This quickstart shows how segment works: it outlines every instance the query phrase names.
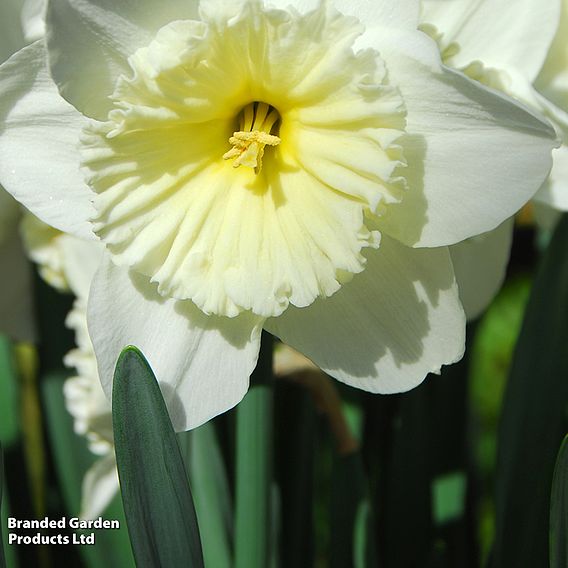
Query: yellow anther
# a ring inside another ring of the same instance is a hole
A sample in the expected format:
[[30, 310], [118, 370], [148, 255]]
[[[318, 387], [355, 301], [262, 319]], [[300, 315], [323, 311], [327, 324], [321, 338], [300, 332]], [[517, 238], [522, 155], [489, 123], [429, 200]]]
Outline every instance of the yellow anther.
[[242, 166], [253, 168], [258, 175], [262, 168], [262, 160], [266, 146], [276, 146], [282, 141], [279, 137], [269, 133], [280, 117], [276, 110], [265, 103], [251, 103], [242, 111], [240, 122], [241, 131], [234, 132], [228, 141], [233, 147], [223, 155], [223, 159], [234, 159], [233, 168]]

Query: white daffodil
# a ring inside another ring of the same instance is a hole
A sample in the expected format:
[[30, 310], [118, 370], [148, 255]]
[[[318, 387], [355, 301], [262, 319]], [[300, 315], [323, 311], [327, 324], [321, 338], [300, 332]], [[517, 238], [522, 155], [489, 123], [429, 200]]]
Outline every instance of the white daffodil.
[[[514, 97], [547, 116], [554, 124], [560, 137], [568, 140], [568, 97], [554, 96], [562, 91], [554, 86], [562, 83], [562, 73], [568, 74], [565, 34], [568, 24], [568, 0], [551, 0], [545, 4], [532, 0], [509, 2], [501, 0], [421, 0], [421, 28], [439, 43], [443, 63], [461, 71], [471, 78]], [[460, 284], [460, 297], [466, 298], [464, 305], [469, 316], [474, 317], [480, 314], [499, 289], [505, 274], [514, 223], [510, 221], [498, 230], [450, 249]], [[535, 197], [537, 219], [559, 218], [549, 208], [568, 211], [568, 147], [564, 144], [553, 151], [554, 164], [550, 175]], [[462, 270], [470, 274], [471, 278], [459, 278]]]
[[118, 478], [114, 448], [111, 411], [110, 403], [104, 393], [98, 376], [94, 351], [87, 332], [86, 309], [86, 300], [78, 297], [66, 321], [67, 325], [75, 331], [75, 336], [78, 343], [77, 347], [66, 355], [65, 364], [75, 368], [77, 374], [68, 379], [64, 386], [66, 407], [73, 417], [75, 432], [87, 439], [90, 450], [99, 457], [87, 472], [83, 480], [81, 496], [81, 518], [93, 519], [101, 514], [118, 491]]
[[495, 228], [528, 200], [547, 176], [556, 139], [552, 128], [525, 108], [442, 66], [436, 44], [418, 29], [419, 4], [412, 0], [289, 2], [182, 0], [112, 3], [107, 0], [53, 0], [48, 4], [46, 40], [23, 50], [0, 68], [0, 116], [4, 116], [0, 147], [0, 180], [16, 198], [53, 227], [88, 238], [93, 230], [107, 248], [90, 290], [89, 329], [105, 391], [110, 392], [114, 365], [121, 347], [130, 343], [141, 347], [158, 377], [176, 429], [188, 429], [235, 405], [245, 394], [258, 354], [262, 326], [281, 338], [337, 379], [376, 393], [406, 391], [463, 354], [464, 319], [447, 246]]
[[22, 24], [24, 36], [27, 43], [30, 43], [43, 37], [45, 33], [45, 13], [47, 0], [24, 0], [22, 11]]
[[[30, 270], [19, 238], [17, 229], [21, 214], [21, 208], [13, 198], [0, 187], [0, 269], [2, 276], [0, 280], [0, 333], [4, 333], [18, 340], [32, 340], [35, 336], [32, 312]], [[31, 1], [13, 0], [3, 0], [0, 4], [0, 62], [4, 61], [27, 43], [40, 37], [36, 35], [32, 38], [28, 37], [26, 31], [29, 25], [28, 13]], [[42, 0], [34, 1], [35, 5], [44, 4]], [[35, 9], [36, 13], [42, 11], [40, 7]]]
[[37, 266], [39, 273], [48, 284], [60, 291], [71, 292], [75, 297], [73, 307], [66, 319], [66, 325], [74, 331], [76, 346], [64, 357], [64, 363], [75, 370], [75, 374], [65, 381], [64, 392], [66, 406], [73, 418], [75, 433], [86, 438], [89, 450], [99, 457], [85, 475], [82, 486], [80, 517], [90, 519], [96, 518], [103, 512], [119, 489], [114, 450], [111, 407], [99, 380], [94, 350], [87, 329], [87, 300], [92, 279], [100, 262], [103, 249], [102, 243], [92, 240], [85, 240], [49, 227], [30, 213], [24, 213], [20, 228], [27, 254]]
[[549, 178], [535, 197], [536, 201], [563, 211], [568, 210], [568, 101], [567, 81], [568, 73], [568, 58], [565, 38], [568, 27], [568, 0], [551, 0], [543, 4], [535, 0], [523, 0], [519, 2], [506, 2], [502, 0], [422, 0], [422, 28], [439, 42], [443, 63], [461, 71], [472, 78], [508, 94], [546, 115], [554, 124], [560, 137], [567, 142], [553, 151], [554, 164]]
[[69, 286], [64, 269], [64, 244], [66, 240], [77, 238], [51, 227], [41, 221], [31, 213], [25, 212], [20, 223], [20, 232], [27, 255], [37, 266], [40, 275], [47, 284], [60, 291], [69, 291]]
[[[73, 415], [75, 432], [87, 439], [90, 450], [99, 457], [86, 474], [83, 482], [81, 504], [81, 517], [89, 519], [98, 517], [104, 510], [118, 491], [118, 478], [114, 448], [111, 411], [110, 404], [102, 389], [98, 374], [94, 351], [87, 329], [87, 302], [90, 285], [100, 260], [103, 248], [101, 244], [95, 241], [85, 241], [62, 233], [54, 246], [52, 237], [49, 241], [57, 250], [56, 254], [60, 260], [60, 272], [64, 281], [76, 297], [73, 307], [66, 320], [66, 325], [75, 331], [76, 348], [69, 352], [64, 359], [66, 365], [75, 369], [77, 374], [66, 380], [64, 392], [67, 409]], [[41, 256], [52, 266], [50, 259], [54, 254]], [[41, 247], [44, 252], [48, 245]]]
[[548, 115], [554, 123], [564, 142], [561, 147], [553, 151], [554, 164], [549, 179], [537, 196], [545, 205], [549, 205], [559, 210], [568, 211], [568, 50], [566, 38], [568, 31], [568, 0], [562, 0], [561, 5], [560, 23], [544, 64], [534, 83], [539, 95], [538, 99], [545, 108]]
[[496, 229], [463, 241], [449, 247], [450, 254], [459, 290], [459, 296], [468, 320], [472, 320], [480, 316], [486, 309], [501, 288], [504, 281], [512, 243], [514, 224], [513, 218], [507, 220]]

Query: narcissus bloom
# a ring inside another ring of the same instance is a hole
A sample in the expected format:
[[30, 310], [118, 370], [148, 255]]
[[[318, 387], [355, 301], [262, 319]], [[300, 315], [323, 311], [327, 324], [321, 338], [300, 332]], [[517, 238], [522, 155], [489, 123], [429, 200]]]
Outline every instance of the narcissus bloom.
[[[568, 98], [560, 96], [557, 88], [563, 81], [562, 76], [568, 74], [568, 61], [566, 57], [566, 28], [568, 24], [568, 0], [551, 0], [545, 4], [532, 0], [505, 2], [501, 0], [421, 0], [421, 29], [430, 34], [438, 43], [444, 63], [461, 71], [471, 78], [520, 100], [552, 121], [561, 139], [568, 140]], [[466, 312], [471, 316], [476, 316], [483, 310], [498, 290], [504, 277], [509, 255], [508, 250], [512, 238], [513, 222], [508, 222], [497, 231], [488, 233], [479, 239], [464, 242], [451, 252], [457, 273], [467, 269], [473, 278], [464, 281], [460, 280], [460, 296], [466, 299]], [[535, 196], [535, 210], [538, 219], [558, 219], [553, 210], [568, 210], [568, 148], [565, 143], [553, 151], [553, 167], [550, 175]], [[480, 262], [471, 262], [472, 253]]]
[[[61, 275], [75, 296], [74, 305], [66, 320], [66, 325], [75, 332], [76, 347], [65, 356], [65, 364], [75, 370], [74, 375], [65, 381], [64, 390], [66, 407], [74, 419], [74, 429], [77, 434], [86, 437], [90, 450], [99, 457], [86, 473], [82, 484], [81, 517], [90, 519], [98, 517], [104, 510], [118, 491], [118, 480], [112, 426], [111, 407], [102, 389], [98, 374], [94, 351], [87, 329], [87, 301], [90, 285], [101, 256], [103, 247], [95, 241], [87, 241], [67, 235], [55, 244], [61, 260]], [[49, 265], [49, 256], [43, 257]]]
[[568, 211], [568, 99], [566, 85], [568, 66], [566, 35], [568, 28], [568, 0], [551, 0], [544, 3], [533, 0], [506, 2], [502, 0], [422, 0], [421, 17], [423, 30], [432, 35], [439, 44], [444, 63], [461, 71], [472, 78], [508, 94], [546, 116], [552, 121], [564, 143], [553, 152], [554, 164], [547, 182], [535, 196], [537, 201], [562, 211]]
[[462, 357], [465, 322], [447, 246], [496, 227], [534, 194], [550, 169], [555, 130], [523, 107], [442, 66], [435, 42], [418, 30], [418, 1], [337, 2], [184, 1], [111, 3], [104, 0], [52, 0], [47, 9], [47, 42], [24, 49], [0, 69], [0, 111], [5, 117], [0, 143], [0, 179], [12, 194], [48, 224], [83, 237], [98, 236], [107, 249], [89, 292], [89, 327], [104, 388], [109, 392], [118, 351], [128, 343], [140, 346], [157, 374], [176, 429], [191, 428], [234, 405], [244, 396], [256, 361], [263, 326], [303, 353], [335, 378], [375, 393], [410, 390], [429, 373]]
[[74, 332], [76, 346], [64, 356], [64, 363], [74, 370], [73, 374], [64, 384], [65, 405], [74, 419], [74, 432], [86, 438], [89, 448], [98, 458], [85, 474], [82, 485], [80, 514], [82, 518], [93, 519], [101, 515], [117, 492], [119, 487], [114, 448], [111, 411], [111, 406], [103, 390], [99, 379], [95, 355], [87, 328], [87, 300], [92, 279], [100, 262], [104, 246], [99, 241], [82, 239], [49, 227], [29, 213], [25, 213], [20, 228], [27, 254], [36, 265], [41, 276], [50, 285], [60, 291], [72, 293], [75, 298], [73, 306], [66, 319], [66, 325]]

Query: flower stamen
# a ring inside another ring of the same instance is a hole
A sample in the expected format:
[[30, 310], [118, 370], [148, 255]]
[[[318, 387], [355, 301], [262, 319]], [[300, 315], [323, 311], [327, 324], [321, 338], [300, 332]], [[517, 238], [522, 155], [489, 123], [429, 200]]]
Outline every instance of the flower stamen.
[[238, 169], [241, 165], [253, 168], [256, 175], [262, 170], [262, 160], [266, 146], [275, 146], [281, 143], [281, 139], [277, 135], [272, 135], [271, 131], [280, 118], [276, 109], [263, 102], [255, 102], [246, 106], [241, 114], [239, 125], [240, 129], [229, 138], [229, 142], [233, 147], [223, 155], [223, 160], [234, 159], [233, 167]]

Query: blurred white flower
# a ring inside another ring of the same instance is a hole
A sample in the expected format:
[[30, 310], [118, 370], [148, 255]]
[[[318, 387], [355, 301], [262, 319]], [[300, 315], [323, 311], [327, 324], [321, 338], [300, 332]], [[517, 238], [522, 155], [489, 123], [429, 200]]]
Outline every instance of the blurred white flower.
[[48, 226], [30, 213], [25, 211], [20, 228], [27, 254], [37, 266], [39, 273], [48, 284], [62, 292], [71, 292], [75, 297], [73, 307], [66, 319], [66, 325], [74, 331], [76, 347], [65, 356], [64, 363], [75, 370], [75, 374], [65, 382], [64, 393], [66, 406], [74, 420], [74, 431], [86, 439], [89, 450], [100, 457], [85, 475], [82, 490], [81, 518], [95, 518], [102, 513], [118, 490], [118, 481], [114, 451], [111, 412], [110, 404], [102, 388], [98, 375], [95, 355], [88, 333], [86, 316], [88, 295], [91, 282], [102, 255], [103, 245], [96, 241], [80, 239]]
[[45, 33], [45, 15], [47, 0], [25, 0], [23, 5], [21, 19], [22, 17], [22, 26], [26, 43], [30, 43], [43, 37]]
[[[88, 336], [86, 320], [86, 306], [89, 286], [100, 259], [102, 245], [92, 241], [83, 241], [49, 226], [27, 211], [22, 212], [21, 206], [0, 187], [0, 268], [4, 275], [0, 289], [0, 330], [9, 332], [18, 339], [29, 339], [33, 337], [31, 329], [31, 291], [28, 286], [29, 273], [26, 255], [37, 265], [40, 274], [48, 284], [61, 291], [72, 291], [76, 296], [74, 306], [67, 319], [67, 325], [75, 331], [77, 347], [65, 356], [65, 364], [76, 369], [77, 375], [67, 380], [64, 390], [67, 408], [74, 418], [75, 433], [86, 437], [91, 451], [101, 457], [86, 474], [83, 485], [81, 515], [85, 518], [96, 518], [106, 507], [118, 490], [118, 481], [112, 436], [112, 425], [110, 404], [103, 391], [98, 376], [93, 348]], [[25, 45], [44, 36], [46, 0], [4, 0], [0, 6], [0, 62]], [[18, 237], [19, 231], [24, 247]]]
[[86, 474], [83, 483], [81, 497], [81, 517], [90, 519], [98, 517], [108, 505], [119, 489], [113, 438], [111, 408], [109, 401], [103, 391], [97, 372], [95, 355], [88, 335], [87, 328], [85, 298], [78, 298], [67, 319], [67, 325], [76, 332], [77, 347], [66, 355], [64, 364], [75, 368], [77, 375], [67, 379], [64, 388], [66, 407], [73, 417], [75, 432], [87, 439], [91, 451], [99, 457]]
[[[536, 197], [545, 204], [563, 211], [568, 210], [568, 46], [566, 38], [568, 33], [568, 0], [562, 0], [561, 7], [560, 23], [553, 41], [542, 68], [534, 83], [537, 90], [545, 99], [539, 97], [545, 106], [548, 115], [554, 123], [564, 142], [561, 147], [553, 151], [554, 162], [550, 177], [545, 185]], [[540, 215], [546, 215], [546, 211]]]
[[[74, 429], [77, 434], [85, 437], [91, 451], [99, 457], [84, 477], [82, 491], [81, 518], [96, 518], [102, 513], [118, 490], [118, 479], [114, 449], [111, 412], [110, 404], [102, 388], [98, 375], [94, 350], [88, 333], [86, 315], [88, 294], [91, 282], [102, 255], [102, 245], [95, 241], [87, 241], [61, 233], [56, 235], [36, 226], [34, 235], [36, 245], [43, 253], [38, 259], [47, 261], [49, 269], [43, 266], [43, 271], [53, 283], [52, 260], [54, 256], [58, 258], [58, 272], [60, 278], [75, 296], [74, 305], [66, 320], [66, 325], [74, 331], [76, 347], [65, 356], [64, 363], [68, 366], [74, 368], [76, 374], [69, 378], [64, 385], [64, 393], [66, 405], [74, 420]], [[41, 236], [48, 237], [42, 246]]]
[[90, 291], [89, 327], [104, 388], [110, 392], [114, 364], [122, 346], [135, 343], [145, 353], [159, 380], [176, 429], [192, 428], [235, 404], [243, 397], [257, 359], [262, 326], [295, 347], [332, 376], [369, 392], [406, 391], [463, 354], [464, 320], [447, 246], [495, 228], [530, 198], [548, 174], [555, 131], [519, 105], [442, 66], [435, 43], [418, 30], [418, 0], [363, 2], [271, 2], [275, 9], [256, 0], [229, 2], [171, 0], [167, 2], [107, 3], [100, 0], [52, 0], [47, 11], [48, 70], [44, 47], [39, 43], [23, 50], [0, 68], [0, 110], [5, 116], [0, 145], [0, 179], [12, 194], [49, 225], [89, 239], [93, 229], [107, 248]]
[[560, 17], [560, 21], [554, 38], [539, 74], [536, 79], [535, 83], [536, 89], [550, 101], [565, 111], [568, 111], [568, 43], [565, 41], [568, 34], [568, 0], [561, 0]]
[[25, 213], [20, 227], [28, 256], [36, 263], [40, 274], [48, 284], [62, 292], [71, 292], [75, 297], [73, 307], [66, 319], [66, 325], [74, 331], [76, 347], [65, 356], [64, 363], [76, 372], [65, 382], [64, 389], [65, 404], [74, 421], [74, 431], [85, 438], [89, 448], [98, 458], [85, 475], [82, 486], [80, 517], [90, 519], [96, 518], [103, 512], [119, 489], [114, 450], [111, 409], [110, 403], [101, 386], [94, 352], [87, 328], [87, 302], [90, 285], [103, 251], [103, 245], [96, 241], [80, 239], [52, 228], [29, 213]]
[[513, 236], [514, 220], [511, 218], [492, 231], [471, 238], [449, 247], [451, 258], [459, 288], [459, 296], [468, 319], [472, 320], [480, 316], [486, 309], [501, 287], [505, 278]]
[[50, 285], [60, 291], [69, 291], [69, 286], [64, 272], [63, 261], [63, 251], [61, 245], [64, 240], [75, 238], [49, 226], [30, 213], [26, 211], [20, 221], [20, 232], [27, 255], [37, 265], [40, 276]]

